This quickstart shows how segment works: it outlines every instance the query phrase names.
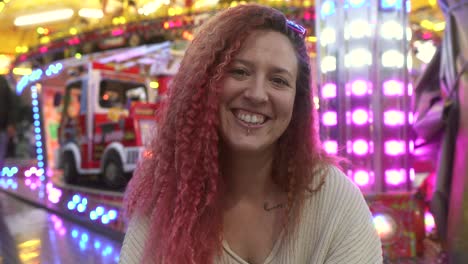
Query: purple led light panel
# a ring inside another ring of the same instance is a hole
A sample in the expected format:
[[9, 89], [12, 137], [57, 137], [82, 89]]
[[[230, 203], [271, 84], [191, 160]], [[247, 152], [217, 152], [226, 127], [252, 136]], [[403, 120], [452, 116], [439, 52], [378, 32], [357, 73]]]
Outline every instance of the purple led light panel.
[[322, 88], [322, 97], [325, 98], [329, 99], [330, 98], [335, 98], [337, 95], [337, 89], [336, 84], [332, 83], [326, 83]]
[[338, 145], [336, 141], [335, 141], [327, 140], [329, 141], [324, 141], [323, 143], [325, 151], [330, 154], [337, 154], [338, 150]]
[[369, 173], [365, 171], [361, 170], [359, 170], [354, 173], [354, 182], [360, 186], [364, 186], [369, 184], [370, 180]]
[[403, 96], [404, 94], [404, 86], [402, 82], [395, 80], [388, 80], [383, 83], [383, 93], [388, 96]]
[[369, 122], [369, 117], [368, 112], [362, 109], [356, 109], [352, 114], [352, 119], [353, 123], [359, 125], [363, 125]]
[[333, 126], [337, 125], [337, 113], [335, 112], [330, 111], [323, 113], [322, 117], [322, 121], [324, 125], [329, 126]]
[[367, 154], [369, 151], [369, 143], [364, 140], [360, 139], [355, 141], [354, 140], [352, 147], [353, 151], [356, 155], [360, 155], [361, 156]]
[[386, 183], [394, 186], [399, 185], [405, 182], [405, 173], [403, 169], [398, 170], [396, 169], [392, 169], [394, 170], [389, 170], [385, 171], [385, 179]]

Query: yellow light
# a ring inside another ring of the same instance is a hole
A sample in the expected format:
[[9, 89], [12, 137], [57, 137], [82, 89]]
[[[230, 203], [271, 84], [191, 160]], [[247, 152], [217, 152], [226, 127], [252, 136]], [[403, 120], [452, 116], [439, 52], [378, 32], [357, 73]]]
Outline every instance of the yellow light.
[[69, 33], [72, 35], [76, 35], [78, 32], [76, 28], [73, 27], [69, 29]]
[[168, 9], [168, 14], [169, 16], [173, 16], [176, 15], [176, 10], [175, 9], [171, 7], [171, 8]]
[[150, 82], [150, 87], [154, 89], [158, 89], [159, 87], [159, 83], [157, 81], [154, 81]]
[[5, 3], [1, 2], [0, 3], [0, 12], [2, 12], [5, 6]]
[[433, 23], [431, 21], [427, 20], [423, 20], [420, 22], [420, 26], [426, 29], [431, 30], [433, 29]]
[[29, 68], [14, 68], [13, 70], [13, 74], [18, 75], [30, 75], [32, 72], [33, 71]]
[[22, 52], [22, 48], [24, 47], [21, 46], [16, 46], [16, 47], [15, 49], [16, 53], [21, 53]]
[[305, 7], [309, 7], [313, 5], [312, 4], [311, 1], [307, 0], [306, 0], [303, 2], [303, 6]]
[[40, 246], [41, 242], [41, 241], [37, 239], [32, 239], [34, 240], [29, 240], [22, 243], [18, 245], [19, 250], [20, 249], [34, 247]]
[[429, 4], [433, 7], [437, 4], [437, 0], [428, 0]]
[[115, 17], [112, 19], [112, 23], [115, 25], [119, 23], [119, 18], [117, 17]]
[[47, 36], [43, 37], [41, 37], [40, 40], [41, 45], [42, 44], [46, 44], [50, 42], [50, 38]]
[[309, 36], [308, 38], [307, 36], [307, 41], [312, 42], [316, 42], [317, 41], [317, 37], [315, 36]]
[[37, 33], [42, 35], [43, 34], [45, 33], [45, 29], [42, 27], [38, 27], [36, 31], [37, 31]]
[[183, 13], [183, 8], [179, 7], [174, 8], [176, 9], [176, 14], [180, 15], [181, 14]]
[[76, 59], [81, 59], [82, 58], [82, 54], [80, 53], [76, 53], [75, 56]]
[[3, 2], [6, 4], [7, 4], [11, 1], [9, 0], [4, 0]]
[[443, 31], [445, 29], [446, 23], [444, 22], [438, 22], [440, 23], [435, 23], [433, 26], [433, 30], [436, 31]]
[[18, 17], [14, 20], [14, 24], [17, 26], [26, 26], [44, 23], [52, 22], [61, 20], [65, 20], [71, 18], [75, 12], [71, 9], [61, 9], [59, 10], [49, 11], [35, 14], [22, 16]]
[[125, 24], [126, 22], [126, 18], [124, 17], [120, 17], [119, 21], [121, 24]]
[[165, 28], [163, 29], [168, 29], [169, 27], [169, 23], [168, 22], [164, 22], [163, 27]]
[[83, 8], [79, 10], [78, 14], [82, 17], [94, 19], [99, 19], [103, 18], [104, 14], [102, 10], [100, 9], [87, 8]]
[[27, 46], [23, 46], [22, 49], [21, 53], [22, 52], [24, 53], [28, 52], [29, 48]]
[[238, 5], [237, 1], [233, 1], [232, 3], [231, 1], [230, 7], [236, 7]]

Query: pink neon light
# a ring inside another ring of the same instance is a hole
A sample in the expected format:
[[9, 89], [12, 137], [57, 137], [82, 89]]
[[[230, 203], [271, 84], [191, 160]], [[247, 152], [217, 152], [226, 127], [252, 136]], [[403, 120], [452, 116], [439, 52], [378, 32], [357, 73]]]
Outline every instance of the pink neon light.
[[364, 155], [368, 153], [369, 149], [369, 143], [364, 140], [360, 139], [353, 142], [352, 149], [353, 147], [353, 152], [358, 155]]
[[335, 98], [337, 95], [337, 89], [336, 84], [332, 83], [326, 83], [322, 88], [322, 97], [325, 98]]
[[360, 186], [364, 186], [369, 184], [370, 180], [369, 173], [365, 171], [359, 170], [354, 173], [354, 182]]
[[413, 85], [410, 83], [408, 86], [408, 95], [411, 96], [413, 95]]
[[352, 114], [352, 119], [353, 123], [357, 124], [358, 125], [363, 125], [367, 123], [368, 123], [369, 117], [368, 112], [362, 109], [357, 109], [359, 110], [355, 110]]
[[46, 53], [48, 50], [49, 49], [45, 46], [43, 46], [39, 48], [40, 53]]
[[400, 155], [405, 153], [405, 144], [403, 141], [391, 140], [386, 142], [385, 143], [385, 153], [388, 155], [395, 156]]
[[358, 96], [362, 96], [368, 93], [369, 89], [369, 87], [368, 83], [364, 80], [355, 80], [357, 81], [353, 81], [351, 85], [351, 90], [354, 95]]
[[338, 150], [338, 145], [336, 141], [332, 141], [328, 140], [330, 141], [324, 141], [323, 143], [325, 151], [330, 154], [337, 154]]
[[415, 179], [415, 172], [414, 168], [411, 168], [410, 171], [410, 180], [413, 182]]
[[385, 180], [387, 184], [394, 185], [394, 186], [402, 184], [405, 180], [404, 175], [404, 170], [389, 170], [385, 171]]
[[408, 120], [409, 124], [413, 124], [414, 120], [414, 113], [410, 112], [408, 114]]
[[413, 153], [414, 149], [414, 141], [409, 141], [409, 149], [410, 153]]
[[29, 178], [25, 180], [25, 183], [28, 187], [31, 183], [31, 180]]
[[112, 30], [112, 36], [119, 36], [123, 34], [124, 32], [124, 30], [120, 28]]
[[383, 83], [383, 93], [388, 96], [403, 96], [404, 94], [404, 86], [402, 82], [394, 80], [388, 80]]
[[404, 112], [401, 111], [392, 110], [384, 112], [384, 123], [389, 126], [393, 126], [404, 125]]
[[332, 126], [337, 125], [337, 116], [336, 112], [329, 111], [324, 113], [323, 112], [322, 120], [324, 125], [328, 126]]

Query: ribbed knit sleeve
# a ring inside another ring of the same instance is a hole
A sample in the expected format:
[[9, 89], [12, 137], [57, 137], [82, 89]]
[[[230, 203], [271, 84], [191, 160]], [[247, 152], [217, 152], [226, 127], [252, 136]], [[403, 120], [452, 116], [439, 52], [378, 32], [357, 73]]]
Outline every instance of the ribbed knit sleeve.
[[326, 264], [339, 264], [343, 263], [350, 264], [361, 264], [365, 263], [374, 264], [383, 262], [382, 256], [381, 241], [378, 236], [372, 221], [372, 216], [361, 192], [349, 179], [338, 170], [334, 168], [333, 173], [339, 175], [334, 185], [335, 191], [330, 193], [334, 195], [333, 209], [343, 213], [336, 215], [336, 221], [337, 227], [332, 237], [331, 243], [325, 261]]
[[148, 235], [149, 225], [149, 219], [145, 217], [135, 216], [131, 220], [128, 226], [123, 244], [120, 255], [119, 263], [126, 264], [138, 264], [142, 263], [143, 253]]

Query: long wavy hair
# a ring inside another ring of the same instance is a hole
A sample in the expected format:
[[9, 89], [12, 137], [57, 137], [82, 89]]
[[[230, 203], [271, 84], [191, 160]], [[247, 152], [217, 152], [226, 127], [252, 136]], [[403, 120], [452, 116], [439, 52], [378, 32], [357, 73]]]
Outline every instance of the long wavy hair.
[[[271, 30], [279, 32], [288, 37], [294, 47], [299, 64], [294, 105], [292, 119], [284, 134], [280, 137], [274, 158], [273, 179], [288, 195], [288, 213], [293, 208], [301, 208], [307, 194], [315, 191], [311, 184], [314, 177], [323, 177], [315, 172], [322, 165], [333, 162], [333, 159], [325, 154], [318, 139], [318, 134], [313, 125], [316, 114], [311, 102], [311, 87], [309, 58], [303, 38], [287, 26], [287, 18], [280, 12], [272, 8], [254, 4], [249, 4], [230, 8], [219, 13], [202, 25], [186, 52], [179, 69], [173, 80], [167, 104], [162, 112], [158, 130], [147, 153], [140, 162], [127, 188], [124, 204], [124, 208], [129, 218], [144, 215], [150, 218], [150, 229], [144, 257], [144, 263], [197, 264], [213, 263], [214, 258], [222, 252], [222, 210], [221, 203], [225, 188], [223, 179], [220, 175], [218, 125], [219, 127], [219, 97], [222, 81], [229, 66], [249, 34], [255, 30]], [[293, 231], [297, 223], [290, 221], [288, 228]]]

